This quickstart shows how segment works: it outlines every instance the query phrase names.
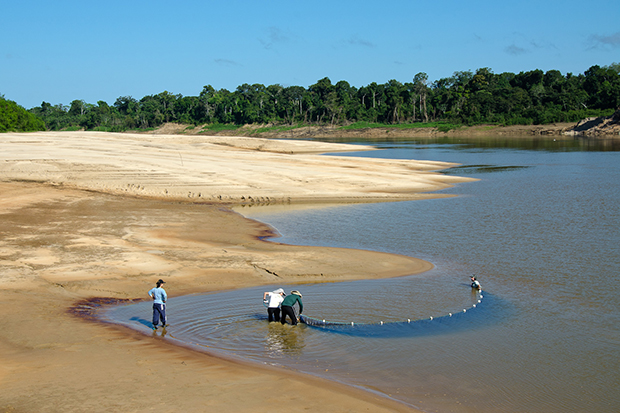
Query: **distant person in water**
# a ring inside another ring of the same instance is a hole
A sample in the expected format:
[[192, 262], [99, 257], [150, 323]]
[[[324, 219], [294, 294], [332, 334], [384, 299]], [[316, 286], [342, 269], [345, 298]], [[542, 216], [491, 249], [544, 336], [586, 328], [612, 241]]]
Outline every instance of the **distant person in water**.
[[153, 326], [153, 330], [157, 330], [159, 321], [161, 321], [162, 327], [166, 328], [166, 308], [167, 294], [162, 286], [165, 282], [161, 279], [156, 282], [156, 287], [151, 289], [148, 294], [153, 300], [153, 317], [152, 322]]
[[283, 289], [280, 288], [271, 292], [265, 292], [263, 296], [263, 301], [267, 306], [268, 316], [269, 322], [280, 322], [280, 306], [286, 295]]
[[293, 307], [297, 302], [299, 305], [299, 315], [301, 315], [303, 311], [302, 295], [298, 290], [293, 290], [290, 295], [286, 296], [283, 301], [281, 305], [281, 324], [285, 324], [287, 315], [290, 319], [292, 325], [297, 325], [298, 319], [294, 311]]
[[471, 286], [472, 288], [480, 290], [481, 288], [479, 281], [477, 280], [475, 276], [471, 276]]

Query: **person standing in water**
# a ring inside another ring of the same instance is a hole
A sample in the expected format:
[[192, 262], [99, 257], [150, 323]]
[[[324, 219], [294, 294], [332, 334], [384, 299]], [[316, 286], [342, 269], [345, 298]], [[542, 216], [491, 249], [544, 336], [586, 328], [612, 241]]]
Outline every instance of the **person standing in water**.
[[268, 316], [269, 322], [280, 322], [280, 306], [286, 295], [283, 289], [280, 288], [271, 292], [265, 292], [263, 296], [263, 302], [265, 302], [267, 306]]
[[287, 315], [290, 319], [292, 325], [296, 325], [298, 320], [293, 308], [296, 302], [299, 304], [299, 315], [301, 315], [303, 311], [302, 295], [298, 290], [293, 290], [290, 295], [285, 297], [281, 305], [281, 311], [282, 313], [280, 323], [285, 324]]
[[153, 326], [152, 329], [157, 330], [159, 321], [161, 321], [162, 327], [165, 328], [167, 320], [166, 317], [166, 308], [167, 294], [162, 286], [165, 282], [161, 279], [156, 282], [156, 287], [151, 289], [148, 294], [153, 300], [153, 315], [152, 322]]
[[481, 288], [480, 283], [477, 281], [476, 276], [472, 276], [470, 277], [471, 283], [471, 287], [475, 289], [480, 290]]

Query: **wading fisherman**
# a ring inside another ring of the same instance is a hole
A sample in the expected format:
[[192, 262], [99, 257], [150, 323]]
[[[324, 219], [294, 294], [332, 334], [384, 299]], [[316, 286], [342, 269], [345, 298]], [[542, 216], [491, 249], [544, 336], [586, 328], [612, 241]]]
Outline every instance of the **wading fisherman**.
[[263, 296], [263, 301], [267, 306], [268, 316], [269, 322], [280, 322], [280, 306], [286, 295], [283, 289], [280, 288], [271, 292], [265, 292]]
[[292, 325], [296, 325], [298, 320], [293, 308], [296, 302], [299, 304], [299, 315], [301, 315], [303, 311], [302, 295], [298, 290], [293, 290], [290, 295], [286, 296], [283, 301], [281, 305], [281, 313], [282, 311], [281, 320], [281, 324], [286, 324], [286, 315], [290, 318]]
[[158, 323], [161, 321], [162, 327], [166, 328], [166, 309], [167, 293], [162, 286], [165, 282], [161, 279], [156, 282], [156, 287], [151, 289], [148, 294], [153, 300], [153, 317], [152, 322], [153, 326], [153, 330], [157, 330]]
[[481, 288], [479, 281], [477, 281], [476, 276], [471, 276], [471, 286], [472, 288], [480, 290]]

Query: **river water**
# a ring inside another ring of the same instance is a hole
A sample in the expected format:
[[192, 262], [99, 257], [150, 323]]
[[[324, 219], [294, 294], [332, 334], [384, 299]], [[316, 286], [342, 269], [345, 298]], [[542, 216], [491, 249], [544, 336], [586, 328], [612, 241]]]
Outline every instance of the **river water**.
[[[463, 165], [444, 172], [480, 179], [442, 191], [459, 197], [416, 201], [307, 208], [289, 207], [248, 207], [236, 209], [244, 215], [272, 225], [281, 235], [276, 241], [293, 244], [344, 247], [398, 253], [429, 260], [436, 268], [423, 274], [386, 280], [285, 286], [303, 292], [304, 314], [316, 320], [342, 323], [332, 328], [268, 324], [261, 293], [279, 286], [170, 298], [169, 307], [170, 326], [167, 337], [205, 350], [309, 373], [375, 392], [430, 412], [620, 412], [620, 158], [616, 147], [584, 141], [552, 142], [500, 139], [493, 141], [419, 141], [375, 142], [379, 151], [352, 153], [346, 155], [456, 162]], [[111, 309], [106, 318], [147, 332], [151, 304], [147, 302]], [[471, 274], [476, 274], [482, 285], [482, 293], [472, 291], [468, 282]]]

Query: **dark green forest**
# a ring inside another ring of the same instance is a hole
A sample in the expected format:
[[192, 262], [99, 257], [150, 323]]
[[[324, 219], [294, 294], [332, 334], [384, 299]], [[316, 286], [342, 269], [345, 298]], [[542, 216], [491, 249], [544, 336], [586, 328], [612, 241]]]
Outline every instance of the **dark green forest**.
[[42, 119], [27, 111], [15, 102], [5, 99], [4, 96], [0, 95], [0, 132], [21, 131], [41, 131], [46, 129], [45, 123]]
[[482, 124], [515, 125], [546, 124], [560, 122], [575, 122], [590, 116], [607, 116], [620, 106], [620, 62], [607, 66], [593, 66], [582, 74], [563, 74], [556, 70], [533, 70], [516, 74], [507, 72], [496, 74], [489, 68], [455, 72], [452, 76], [431, 82], [425, 73], [418, 73], [407, 83], [391, 80], [384, 84], [373, 83], [357, 88], [342, 80], [334, 84], [327, 76], [309, 87], [253, 84], [243, 84], [233, 91], [205, 86], [198, 96], [184, 96], [166, 91], [137, 99], [130, 96], [121, 96], [111, 105], [102, 100], [94, 104], [75, 99], [69, 106], [44, 102], [28, 111], [44, 121], [48, 130], [83, 128], [90, 130], [120, 131], [155, 128], [166, 122], [200, 125], [243, 125], [247, 124], [298, 125], [333, 125], [370, 124], [401, 125], [421, 123], [467, 125]]

